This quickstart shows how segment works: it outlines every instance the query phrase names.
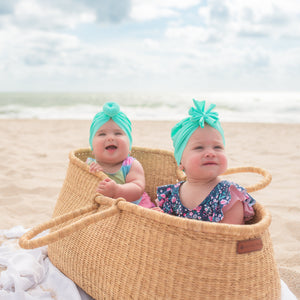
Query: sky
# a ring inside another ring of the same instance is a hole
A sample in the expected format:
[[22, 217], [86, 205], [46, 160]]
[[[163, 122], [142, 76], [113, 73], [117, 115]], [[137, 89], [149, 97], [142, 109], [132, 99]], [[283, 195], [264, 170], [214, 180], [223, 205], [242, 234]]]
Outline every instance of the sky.
[[300, 91], [300, 0], [292, 0], [156, 0], [0, 0], [0, 92], [10, 91], [15, 92], [31, 91], [36, 92], [50, 91], [83, 92], [161, 91], [168, 92], [231, 91]]

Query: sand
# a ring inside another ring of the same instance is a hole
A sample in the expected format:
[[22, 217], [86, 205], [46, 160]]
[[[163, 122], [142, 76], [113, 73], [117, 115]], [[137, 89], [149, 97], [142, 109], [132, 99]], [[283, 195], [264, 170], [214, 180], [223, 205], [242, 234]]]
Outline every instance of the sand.
[[[19, 224], [27, 228], [32, 227], [50, 219], [61, 187], [64, 180], [68, 164], [68, 154], [71, 150], [88, 147], [88, 138], [90, 121], [73, 120], [0, 120], [0, 203], [1, 207], [0, 220], [0, 229], [8, 229]], [[256, 166], [268, 170], [272, 175], [273, 179], [270, 185], [260, 191], [255, 192], [251, 195], [272, 213], [272, 223], [270, 227], [270, 231], [273, 242], [276, 260], [280, 270], [281, 277], [296, 296], [300, 299], [300, 147], [300, 124], [223, 123], [226, 140], [226, 149], [229, 160], [229, 167], [246, 166]], [[133, 121], [133, 145], [172, 150], [172, 145], [169, 135], [171, 127], [177, 122], [173, 121]], [[261, 178], [247, 173], [236, 177], [241, 185], [250, 185]]]

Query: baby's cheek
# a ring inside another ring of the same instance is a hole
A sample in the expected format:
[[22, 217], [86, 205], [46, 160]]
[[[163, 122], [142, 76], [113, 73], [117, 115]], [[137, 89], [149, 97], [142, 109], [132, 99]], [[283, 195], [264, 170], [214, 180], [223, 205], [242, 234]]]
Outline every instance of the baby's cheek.
[[223, 170], [224, 172], [227, 168], [228, 164], [227, 158], [225, 154], [221, 154], [219, 158], [220, 162], [221, 165], [224, 170]]
[[190, 167], [194, 167], [198, 165], [199, 165], [200, 161], [201, 163], [201, 158], [198, 156], [191, 156], [189, 159], [189, 165]]

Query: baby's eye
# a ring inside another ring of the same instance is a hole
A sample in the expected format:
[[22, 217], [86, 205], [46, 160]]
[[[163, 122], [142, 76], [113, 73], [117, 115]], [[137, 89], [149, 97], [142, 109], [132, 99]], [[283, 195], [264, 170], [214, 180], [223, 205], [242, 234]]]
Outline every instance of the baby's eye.
[[116, 132], [115, 135], [122, 135], [122, 132]]
[[97, 136], [105, 136], [105, 133], [101, 132], [97, 134], [99, 135]]
[[216, 150], [223, 150], [223, 146], [219, 145], [214, 147]]
[[202, 150], [203, 148], [203, 146], [199, 146], [195, 147], [195, 150]]

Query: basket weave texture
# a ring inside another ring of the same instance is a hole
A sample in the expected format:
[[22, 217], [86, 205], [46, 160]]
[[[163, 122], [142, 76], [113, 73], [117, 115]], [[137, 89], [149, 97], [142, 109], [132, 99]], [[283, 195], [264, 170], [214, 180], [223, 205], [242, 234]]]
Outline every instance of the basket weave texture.
[[[53, 264], [91, 296], [96, 299], [252, 299], [280, 299], [280, 278], [274, 258], [273, 247], [268, 228], [271, 222], [271, 217], [268, 211], [258, 203], [254, 206], [255, 217], [251, 224], [245, 225], [220, 224], [184, 219], [143, 208], [127, 202], [123, 199], [113, 199], [94, 193], [98, 182], [105, 174], [94, 175], [88, 172], [88, 167], [84, 162], [91, 154], [88, 149], [80, 149], [70, 153], [70, 161], [65, 180], [55, 207], [52, 220], [27, 234], [20, 242], [25, 247], [35, 247], [48, 244], [48, 255]], [[156, 199], [156, 186], [173, 183], [185, 177], [178, 169], [173, 154], [168, 151], [134, 147], [131, 154], [143, 164], [146, 176], [146, 190], [152, 199]], [[237, 253], [237, 246], [240, 241], [248, 241], [256, 238], [262, 242], [262, 249], [242, 254]], [[54, 226], [48, 237], [29, 241], [36, 233]], [[265, 176], [264, 182], [257, 185], [260, 189], [270, 179], [263, 169], [258, 172]], [[240, 168], [229, 172], [240, 172]], [[255, 190], [255, 185], [249, 188]]]

